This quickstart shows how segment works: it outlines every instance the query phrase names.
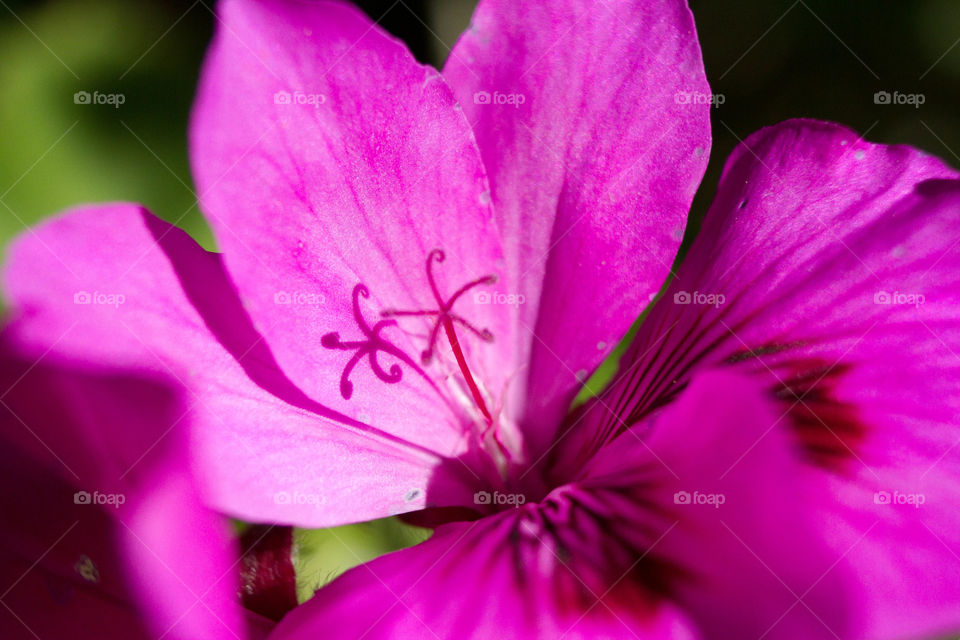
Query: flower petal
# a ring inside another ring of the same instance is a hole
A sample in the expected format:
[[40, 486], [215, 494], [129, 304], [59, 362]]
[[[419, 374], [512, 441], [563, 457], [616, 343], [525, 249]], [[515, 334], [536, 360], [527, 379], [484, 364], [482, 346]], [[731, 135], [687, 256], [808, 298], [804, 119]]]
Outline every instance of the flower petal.
[[632, 637], [663, 639], [691, 640], [697, 637], [680, 614], [666, 604], [643, 603], [643, 611], [620, 611], [596, 605], [587, 615], [581, 609], [566, 608], [554, 598], [557, 579], [574, 588], [580, 585], [575, 573], [563, 567], [550, 550], [535, 537], [546, 534], [520, 513], [506, 512], [471, 523], [457, 523], [441, 526], [430, 540], [411, 548], [389, 554], [351, 570], [317, 592], [316, 596], [287, 615], [270, 638], [278, 640], [305, 640], [321, 636], [335, 638], [559, 638], [582, 639]]
[[[960, 469], [955, 446], [960, 398], [956, 384], [960, 371], [960, 254], [954, 238], [960, 223], [960, 182], [956, 173], [935, 159], [909, 148], [867, 144], [847, 129], [825, 123], [793, 121], [754, 134], [733, 153], [700, 234], [671, 287], [644, 322], [610, 391], [588, 409], [559, 465], [565, 465], [674, 396], [699, 369], [730, 365], [763, 379], [783, 411], [782, 428], [792, 430], [813, 472], [828, 478], [836, 506], [824, 502], [824, 526], [834, 550], [846, 553], [864, 587], [858, 604], [865, 637], [912, 637], [960, 627], [960, 593], [953, 586], [960, 540], [956, 505], [960, 499]], [[877, 505], [876, 496], [926, 496], [926, 504]]]
[[[42, 638], [77, 637], [85, 639], [120, 637], [135, 639], [149, 638], [148, 625], [129, 596], [129, 584], [125, 577], [124, 559], [116, 553], [109, 515], [87, 505], [75, 506], [70, 503], [77, 488], [34, 461], [16, 457], [16, 450], [3, 438], [1, 479], [25, 491], [6, 490], [0, 496], [6, 526], [1, 534], [0, 571], [5, 607], [0, 608], [0, 635], [13, 640]], [[37, 506], [44, 502], [57, 507], [44, 509]]]
[[[527, 504], [477, 520], [440, 526], [431, 540], [348, 571], [287, 617], [276, 629], [278, 639], [309, 638], [334, 629], [335, 637], [580, 637], [831, 638], [848, 632], [843, 603], [847, 593], [839, 571], [826, 575], [837, 557], [811, 534], [815, 487], [805, 486], [800, 463], [786, 433], [777, 431], [760, 441], [746, 457], [741, 453], [776, 423], [772, 403], [751, 380], [722, 372], [701, 376], [675, 405], [646, 425], [645, 432], [630, 432], [604, 450], [577, 480], [556, 489], [539, 504]], [[722, 503], [700, 503], [700, 496], [725, 498]]]
[[[455, 395], [470, 405], [471, 394], [434, 313], [442, 308], [452, 314], [466, 360], [491, 412], [496, 409], [505, 379], [512, 373], [504, 365], [513, 342], [503, 307], [488, 303], [492, 282], [501, 277], [502, 255], [492, 216], [485, 173], [470, 129], [446, 84], [435, 70], [417, 64], [408, 51], [351, 5], [332, 2], [225, 0], [219, 4], [219, 25], [202, 74], [191, 126], [191, 156], [203, 208], [209, 217], [228, 269], [258, 330], [264, 335], [288, 377], [310, 395], [320, 394], [333, 409], [367, 422], [390, 423], [399, 409], [410, 409], [395, 383], [400, 377], [420, 394], [420, 424], [445, 424], [452, 419], [433, 410]], [[372, 351], [385, 363], [352, 362], [375, 337], [390, 341], [391, 348]], [[358, 308], [354, 300], [359, 286], [364, 298]]]
[[[776, 429], [781, 413], [756, 380], [723, 370], [699, 373], [671, 405], [625, 433], [599, 452], [583, 473], [580, 490], [589, 495], [595, 512], [606, 511], [612, 515], [605, 529], [613, 539], [635, 539], [649, 531], [664, 531], [643, 560], [655, 570], [643, 572], [697, 624], [705, 638], [855, 638], [849, 608], [855, 592], [841, 552], [830, 548], [817, 529], [818, 508], [827, 500], [823, 479], [810, 480], [788, 432]], [[621, 506], [633, 503], [632, 513]]]
[[5, 275], [5, 289], [20, 317], [15, 328], [16, 338], [38, 355], [48, 351], [62, 359], [150, 371], [174, 378], [186, 388], [197, 454], [196, 466], [216, 507], [250, 521], [286, 522], [307, 526], [329, 526], [423, 507], [427, 487], [442, 456], [461, 445], [463, 435], [445, 406], [435, 407], [417, 386], [400, 384], [390, 400], [366, 397], [354, 404], [357, 411], [375, 405], [382, 430], [320, 404], [338, 390], [324, 389], [326, 396], [302, 392], [280, 370], [262, 336], [255, 331], [217, 255], [204, 251], [185, 234], [134, 205], [109, 205], [75, 211], [35, 229], [13, 245]]
[[3, 415], [0, 419], [3, 486], [4, 602], [12, 616], [2, 618], [3, 637], [60, 637], [80, 633], [84, 637], [238, 638], [245, 636], [243, 616], [236, 595], [235, 549], [227, 537], [226, 522], [203, 506], [187, 465], [185, 426], [180, 422], [183, 407], [176, 395], [159, 382], [123, 374], [74, 371], [2, 354]]
[[710, 146], [709, 93], [692, 16], [684, 0], [631, 1], [597, 4], [589, 0], [483, 0], [443, 70], [474, 129], [490, 180], [498, 225], [503, 235], [507, 274], [526, 303], [511, 309], [518, 334], [514, 358], [531, 366], [512, 397], [514, 415], [523, 422], [536, 451], [548, 445], [579, 386], [623, 336], [664, 282], [683, 234], [688, 209], [705, 169]]

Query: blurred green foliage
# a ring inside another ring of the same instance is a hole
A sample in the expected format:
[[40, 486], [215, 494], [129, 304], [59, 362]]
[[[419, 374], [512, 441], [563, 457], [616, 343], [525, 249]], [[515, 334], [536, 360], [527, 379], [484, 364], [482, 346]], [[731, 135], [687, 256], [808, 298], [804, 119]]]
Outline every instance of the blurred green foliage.
[[[214, 248], [211, 234], [198, 210], [189, 171], [186, 136], [190, 106], [203, 55], [213, 29], [212, 1], [47, 0], [42, 2], [2, 0], [0, 10], [0, 246], [46, 216], [80, 203], [125, 200], [141, 202], [160, 216], [183, 227], [208, 248]], [[880, 142], [912, 144], [960, 165], [960, 34], [960, 3], [950, 0], [691, 0], [713, 91], [726, 97], [713, 116], [714, 144], [710, 167], [695, 204], [686, 247], [713, 193], [725, 157], [740, 140], [759, 127], [798, 115], [841, 121]], [[301, 599], [342, 571], [382, 553], [421, 541], [427, 534], [389, 519], [326, 531], [297, 531]], [[410, 43], [418, 58], [440, 64], [468, 20], [473, 2], [465, 0], [362, 1], [363, 9]], [[874, 104], [874, 92], [924, 93], [922, 108]], [[77, 91], [124, 95], [121, 106], [74, 103]]]
[[407, 525], [394, 517], [324, 530], [295, 530], [295, 542], [297, 553], [294, 562], [298, 578], [298, 598], [302, 602], [310, 598], [316, 589], [326, 584], [344, 571], [388, 552], [408, 547], [426, 540], [430, 534], [429, 530]]
[[[209, 247], [212, 239], [196, 207], [189, 175], [186, 147], [186, 123], [200, 63], [211, 29], [210, 13], [198, 6], [163, 37], [183, 8], [169, 5], [121, 0], [71, 0], [0, 7], [0, 132], [0, 243], [5, 244], [12, 236], [44, 217], [80, 203], [126, 200], [142, 202], [164, 218], [177, 222]], [[123, 105], [75, 104], [74, 94], [79, 91], [124, 95]]]

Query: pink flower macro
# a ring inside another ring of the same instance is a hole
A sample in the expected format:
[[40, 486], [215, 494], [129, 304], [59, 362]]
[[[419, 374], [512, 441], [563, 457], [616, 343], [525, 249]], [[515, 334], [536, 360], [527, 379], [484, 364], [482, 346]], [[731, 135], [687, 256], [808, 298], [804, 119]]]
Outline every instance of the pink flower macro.
[[[872, 145], [836, 124], [797, 120], [762, 130], [744, 141], [727, 162], [714, 203], [679, 271], [670, 271], [708, 155], [710, 98], [690, 10], [682, 0], [604, 2], [484, 0], [441, 73], [416, 63], [405, 48], [348, 4], [222, 0], [217, 34], [203, 71], [191, 129], [191, 152], [200, 198], [223, 254], [206, 253], [183, 232], [129, 203], [75, 210], [25, 235], [11, 251], [4, 286], [18, 316], [12, 332], [23, 348], [84, 364], [99, 363], [173, 376], [187, 391], [196, 473], [214, 508], [247, 520], [323, 527], [404, 513], [437, 527], [431, 540], [351, 570], [285, 617], [272, 638], [439, 637], [916, 638], [960, 629], [957, 443], [960, 259], [953, 235], [960, 217], [960, 180], [943, 162], [910, 148]], [[670, 285], [647, 314], [608, 389], [570, 412], [573, 398], [670, 276]]]

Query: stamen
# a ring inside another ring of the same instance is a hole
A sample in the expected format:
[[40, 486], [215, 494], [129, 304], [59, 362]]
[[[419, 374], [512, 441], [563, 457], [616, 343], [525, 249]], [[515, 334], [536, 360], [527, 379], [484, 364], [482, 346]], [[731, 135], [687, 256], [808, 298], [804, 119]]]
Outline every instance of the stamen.
[[337, 350], [354, 352], [342, 371], [340, 381], [340, 391], [343, 398], [349, 400], [352, 396], [354, 387], [349, 377], [354, 368], [366, 356], [370, 367], [377, 378], [384, 382], [391, 384], [397, 383], [402, 379], [403, 373], [399, 365], [395, 362], [385, 370], [379, 359], [381, 353], [385, 353], [409, 365], [422, 375], [422, 371], [398, 348], [382, 336], [382, 330], [397, 325], [396, 320], [380, 320], [371, 327], [364, 318], [360, 305], [360, 297], [369, 298], [369, 290], [362, 284], [357, 284], [354, 288], [352, 301], [355, 320], [365, 339], [352, 341], [343, 341], [338, 332], [330, 332], [321, 336], [321, 344], [324, 348]]
[[427, 347], [421, 354], [422, 364], [429, 364], [435, 352], [440, 329], [442, 327], [450, 345], [455, 358], [475, 403], [489, 425], [494, 421], [486, 405], [481, 392], [468, 366], [455, 329], [455, 324], [461, 325], [485, 342], [492, 342], [495, 336], [486, 328], [478, 328], [461, 316], [453, 312], [452, 308], [456, 301], [471, 289], [477, 286], [494, 284], [497, 280], [496, 275], [487, 275], [471, 281], [457, 289], [446, 301], [441, 294], [435, 280], [433, 269], [434, 262], [441, 263], [445, 261], [445, 252], [438, 248], [430, 251], [427, 257], [426, 266], [427, 279], [438, 308], [434, 310], [405, 310], [387, 309], [380, 314], [385, 318], [408, 317], [434, 317], [435, 321], [429, 336]]
[[447, 317], [443, 322], [444, 328], [459, 367], [464, 376], [465, 380], [478, 407], [490, 426], [493, 422], [492, 417], [486, 406], [481, 393], [468, 367], [451, 320]]

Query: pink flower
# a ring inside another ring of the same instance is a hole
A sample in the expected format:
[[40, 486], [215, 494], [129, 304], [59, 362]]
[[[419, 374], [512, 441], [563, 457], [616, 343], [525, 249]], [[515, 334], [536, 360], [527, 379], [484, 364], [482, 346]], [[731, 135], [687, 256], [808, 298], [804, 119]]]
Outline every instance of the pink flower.
[[954, 170], [912, 149], [871, 145], [837, 125], [795, 120], [752, 135], [732, 154], [698, 240], [641, 327], [609, 390], [570, 413], [568, 408], [586, 378], [616, 345], [668, 276], [707, 157], [711, 99], [689, 10], [684, 2], [483, 2], [441, 74], [416, 64], [404, 47], [347, 4], [225, 0], [219, 7], [220, 26], [203, 72], [190, 136], [199, 195], [223, 254], [206, 253], [182, 232], [132, 204], [76, 210], [34, 231], [13, 248], [5, 287], [21, 317], [16, 334], [22, 345], [83, 363], [105, 363], [173, 375], [189, 390], [196, 466], [216, 508], [249, 520], [324, 527], [405, 512], [437, 527], [430, 541], [351, 570], [282, 620], [275, 637], [508, 637], [900, 638], [960, 628], [956, 443], [959, 259], [952, 235], [960, 217], [960, 183]]
[[239, 562], [221, 518], [204, 507], [188, 469], [180, 398], [165, 382], [117, 371], [77, 369], [53, 363], [51, 354], [39, 362], [14, 354], [5, 343], [0, 348], [0, 383], [3, 391], [0, 418], [0, 504], [5, 521], [2, 528], [0, 636], [6, 639], [65, 638], [118, 638], [227, 639], [264, 637], [273, 624], [241, 609], [236, 597]]

